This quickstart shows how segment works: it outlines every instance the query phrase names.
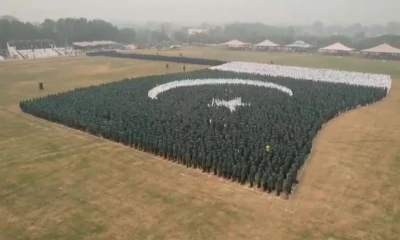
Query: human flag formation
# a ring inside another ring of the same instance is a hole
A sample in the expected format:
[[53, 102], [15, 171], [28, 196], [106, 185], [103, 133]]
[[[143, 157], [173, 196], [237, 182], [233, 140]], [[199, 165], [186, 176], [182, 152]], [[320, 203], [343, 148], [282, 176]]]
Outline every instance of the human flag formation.
[[238, 63], [230, 63], [213, 69], [182, 73], [143, 77], [78, 89], [63, 93], [22, 101], [19, 107], [26, 113], [120, 143], [147, 152], [160, 156], [171, 161], [234, 181], [242, 183], [248, 183], [264, 190], [280, 192], [291, 193], [292, 185], [297, 183], [297, 173], [304, 163], [311, 150], [312, 141], [323, 124], [333, 118], [340, 112], [369, 104], [384, 98], [390, 88], [391, 80], [389, 76], [343, 72], [330, 70], [298, 68], [264, 64]]

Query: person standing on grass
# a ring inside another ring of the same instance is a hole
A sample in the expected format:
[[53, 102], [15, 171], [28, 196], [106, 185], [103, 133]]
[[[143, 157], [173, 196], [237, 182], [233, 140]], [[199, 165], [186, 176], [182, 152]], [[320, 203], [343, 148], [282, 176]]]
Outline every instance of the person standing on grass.
[[183, 69], [184, 73], [186, 70], [186, 66], [184, 64]]

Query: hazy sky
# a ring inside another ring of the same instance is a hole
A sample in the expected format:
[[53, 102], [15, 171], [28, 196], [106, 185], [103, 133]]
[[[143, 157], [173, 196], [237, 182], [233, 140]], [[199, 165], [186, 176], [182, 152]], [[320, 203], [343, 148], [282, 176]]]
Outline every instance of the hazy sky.
[[143, 22], [148, 20], [165, 21], [181, 23], [199, 23], [204, 22], [221, 23], [237, 21], [252, 22], [256, 21], [273, 24], [304, 24], [311, 23], [315, 20], [320, 20], [325, 23], [346, 24], [357, 22], [364, 24], [385, 23], [392, 20], [400, 21], [400, 0], [0, 0], [0, 15], [8, 14], [13, 15], [24, 21], [41, 21], [46, 18], [74, 17], [99, 18], [114, 21], [122, 21]]

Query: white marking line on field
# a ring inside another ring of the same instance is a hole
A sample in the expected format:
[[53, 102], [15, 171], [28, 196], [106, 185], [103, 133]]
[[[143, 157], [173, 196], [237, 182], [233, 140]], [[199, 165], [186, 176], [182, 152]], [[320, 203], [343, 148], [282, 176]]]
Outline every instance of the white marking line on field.
[[[232, 182], [219, 177], [212, 174], [204, 173], [200, 170], [189, 167], [189, 168], [183, 165], [176, 162], [170, 161], [159, 156], [148, 153], [120, 143], [97, 136], [72, 128], [59, 124], [39, 118], [22, 112], [23, 116], [27, 116], [27, 118], [32, 118], [40, 122], [43, 122], [47, 124], [51, 124], [55, 126], [82, 134], [90, 137], [99, 139], [104, 140], [109, 143], [128, 149], [133, 150], [143, 155], [162, 160], [165, 162], [169, 162], [173, 164], [182, 168], [187, 169], [200, 174], [205, 175], [209, 178], [214, 177], [220, 181], [225, 182], [232, 186]], [[273, 202], [281, 205], [285, 205], [281, 201], [280, 195], [279, 197], [273, 196], [273, 194], [268, 194], [265, 192], [261, 192], [246, 186], [241, 188], [238, 187], [237, 190], [254, 192], [261, 195], [261, 197], [269, 196], [265, 199], [270, 200], [273, 198], [277, 201]], [[282, 208], [280, 208], [284, 211], [291, 212]], [[131, 164], [137, 164], [136, 162]]]
[[[307, 157], [302, 167], [301, 168], [299, 175], [297, 177], [298, 182], [300, 182], [300, 180], [305, 169], [307, 164], [308, 163], [310, 158], [311, 158], [311, 152]], [[288, 199], [290, 200], [291, 198], [294, 194], [297, 187], [299, 183], [297, 183], [297, 185], [296, 183], [292, 189], [291, 194], [290, 194]], [[312, 149], [311, 150], [312, 152]]]
[[310, 154], [311, 155], [310, 153], [309, 155], [306, 159], [306, 160], [303, 165], [301, 169], [299, 174], [298, 179], [300, 179], [308, 162], [309, 162], [309, 158], [311, 158]]
[[289, 196], [288, 200], [290, 200], [294, 194], [298, 184], [294, 184], [296, 185], [292, 188], [291, 194]]
[[295, 204], [294, 205], [293, 213], [295, 213], [296, 209], [298, 205], [299, 200], [301, 196], [300, 197], [300, 194], [296, 200]]
[[283, 210], [292, 214], [296, 213], [294, 211], [286, 210], [288, 209], [283, 209]]

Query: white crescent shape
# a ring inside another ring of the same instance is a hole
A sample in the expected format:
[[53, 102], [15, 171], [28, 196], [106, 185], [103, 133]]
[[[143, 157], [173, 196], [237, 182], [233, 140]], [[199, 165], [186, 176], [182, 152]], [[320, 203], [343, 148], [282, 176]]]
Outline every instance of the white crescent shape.
[[234, 84], [235, 85], [250, 85], [260, 87], [271, 88], [276, 89], [285, 93], [290, 96], [294, 96], [292, 90], [284, 86], [273, 83], [260, 81], [240, 79], [198, 79], [196, 80], [188, 79], [186, 80], [174, 81], [159, 85], [151, 89], [148, 93], [148, 97], [153, 99], [157, 99], [157, 96], [161, 93], [168, 91], [171, 89], [175, 88], [191, 86], [212, 85]]

